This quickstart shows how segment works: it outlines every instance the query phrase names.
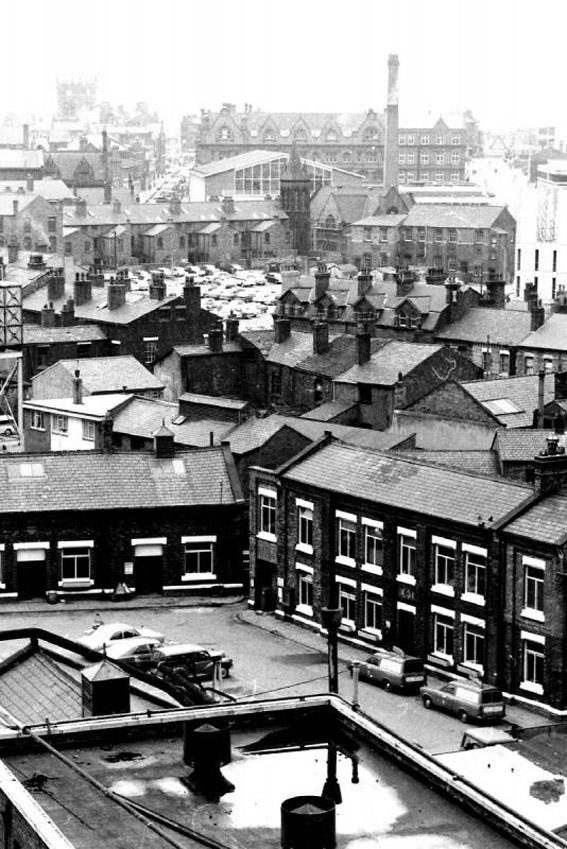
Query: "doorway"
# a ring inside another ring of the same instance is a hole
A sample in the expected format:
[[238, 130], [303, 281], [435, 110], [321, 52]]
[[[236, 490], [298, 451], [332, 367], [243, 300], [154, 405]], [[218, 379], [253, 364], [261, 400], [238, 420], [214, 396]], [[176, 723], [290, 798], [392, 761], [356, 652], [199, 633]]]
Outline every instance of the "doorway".
[[17, 550], [17, 584], [18, 598], [24, 600], [38, 598], [44, 598], [46, 591], [46, 567], [45, 550], [31, 549]]
[[415, 653], [415, 610], [404, 609], [398, 608], [397, 613], [397, 623], [395, 640], [394, 641], [397, 646], [407, 653], [411, 654]]

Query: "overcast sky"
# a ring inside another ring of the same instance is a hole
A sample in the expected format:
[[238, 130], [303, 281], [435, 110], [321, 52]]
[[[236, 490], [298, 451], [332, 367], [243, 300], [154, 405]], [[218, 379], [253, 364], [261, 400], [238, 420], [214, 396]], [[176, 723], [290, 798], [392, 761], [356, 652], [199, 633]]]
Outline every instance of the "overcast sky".
[[0, 111], [16, 111], [22, 118], [32, 113], [50, 115], [55, 107], [55, 79], [97, 76], [100, 99], [129, 106], [143, 99], [170, 124], [184, 114], [204, 108], [216, 109], [226, 101], [277, 111], [363, 111], [370, 107], [384, 109], [386, 94], [386, 64], [388, 53], [400, 54], [400, 110], [410, 124], [412, 110], [451, 110], [471, 107], [485, 128], [548, 124], [567, 126], [564, 103], [566, 0], [535, 3], [522, 0], [346, 0], [111, 0], [31, 0], [2, 4], [1, 83]]

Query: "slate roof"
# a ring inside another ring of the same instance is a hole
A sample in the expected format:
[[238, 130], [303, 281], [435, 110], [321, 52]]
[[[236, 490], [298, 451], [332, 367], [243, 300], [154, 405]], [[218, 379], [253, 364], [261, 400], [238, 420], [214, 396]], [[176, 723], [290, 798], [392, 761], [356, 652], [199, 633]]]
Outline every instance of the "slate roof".
[[38, 650], [5, 669], [0, 669], [0, 705], [24, 724], [36, 724], [45, 722], [46, 717], [53, 722], [79, 719], [82, 714], [82, 704], [81, 685], [53, 659], [43, 651]]
[[[146, 293], [128, 291], [125, 295], [125, 303], [121, 306], [112, 310], [107, 309], [107, 286], [104, 287], [92, 287], [92, 295], [90, 300], [79, 305], [75, 304], [75, 316], [80, 319], [93, 322], [126, 325], [163, 307], [183, 302], [180, 296], [173, 295], [165, 296], [160, 300], [150, 298]], [[47, 288], [44, 286], [23, 297], [23, 310], [31, 312], [40, 312], [47, 299]], [[66, 284], [64, 293], [61, 298], [52, 299], [56, 312], [60, 312], [63, 305], [68, 299], [73, 297], [73, 289], [71, 285]]]
[[243, 330], [239, 335], [258, 350], [265, 355], [270, 351], [274, 344], [274, 330]]
[[357, 364], [337, 377], [337, 382], [344, 383], [361, 383], [392, 386], [397, 383], [399, 374], [405, 375], [436, 353], [443, 350], [443, 345], [409, 343], [391, 340], [372, 351], [370, 360], [362, 365]]
[[[292, 332], [289, 338], [283, 342], [274, 344], [266, 358], [266, 361], [300, 369], [315, 374], [323, 375], [332, 378], [342, 374], [356, 361], [356, 342], [355, 337], [349, 334], [333, 335], [329, 333], [329, 348], [324, 354], [313, 354], [313, 336], [311, 332]], [[371, 339], [371, 351], [375, 351], [384, 344], [382, 339]]]
[[175, 458], [156, 458], [153, 453], [138, 451], [104, 453], [96, 451], [59, 452], [27, 455], [17, 454], [5, 454], [0, 457], [0, 483], [3, 493], [3, 513], [104, 510], [231, 504], [243, 499], [230, 456], [223, 448], [196, 448], [176, 452]]
[[36, 194], [22, 194], [4, 192], [0, 194], [0, 215], [4, 217], [13, 216], [14, 214], [14, 201], [17, 201], [18, 205], [18, 211], [20, 212], [35, 200], [39, 196]]
[[538, 542], [553, 544], [561, 544], [565, 541], [567, 533], [567, 497], [560, 495], [551, 495], [529, 509], [519, 517], [506, 525], [504, 529], [506, 533], [514, 534]]
[[[504, 426], [515, 428], [530, 427], [533, 423], [533, 412], [538, 406], [538, 393], [539, 377], [535, 375], [492, 379], [462, 383], [464, 390], [470, 394]], [[554, 374], [545, 374], [544, 404], [548, 402], [554, 398]], [[498, 400], [508, 401], [517, 409], [512, 411], [498, 410], [497, 405], [489, 403]]]
[[130, 390], [139, 389], [163, 389], [164, 385], [132, 355], [92, 357], [77, 359], [62, 359], [32, 378], [32, 388], [34, 383], [45, 382], [45, 376], [51, 372], [66, 371], [70, 377], [74, 377], [75, 370], [79, 369], [85, 390], [90, 393], [120, 391], [125, 387]]
[[103, 330], [97, 325], [73, 325], [65, 327], [43, 327], [39, 325], [29, 324], [25, 324], [23, 328], [23, 337], [25, 345], [58, 343], [69, 342], [87, 342], [101, 340], [105, 340], [107, 337]]
[[242, 347], [239, 342], [224, 342], [222, 351], [216, 352], [212, 352], [208, 345], [176, 345], [171, 349], [174, 351], [181, 357], [201, 356], [210, 355], [219, 356], [223, 354], [227, 354], [238, 353], [242, 351]]
[[369, 216], [353, 222], [353, 226], [366, 226], [370, 227], [374, 226], [391, 227], [397, 227], [403, 222], [406, 217], [406, 214], [388, 214], [390, 215], [374, 216]]
[[193, 404], [214, 406], [220, 408], [238, 411], [244, 410], [250, 402], [246, 400], [200, 394], [185, 392], [178, 397], [180, 401], [188, 402]]
[[[506, 429], [497, 430], [494, 443], [494, 448], [501, 462], [533, 462], [534, 456], [547, 447], [547, 438], [554, 431], [537, 429]], [[560, 443], [564, 437], [560, 437]]]
[[302, 414], [301, 418], [319, 421], [329, 421], [339, 415], [357, 407], [357, 403], [347, 402], [335, 401], [326, 402], [318, 406], [314, 409]]
[[246, 200], [237, 199], [232, 212], [226, 213], [219, 202], [208, 201], [184, 203], [180, 204], [178, 212], [174, 212], [170, 204], [123, 202], [119, 211], [115, 211], [114, 204], [94, 204], [87, 207], [86, 215], [79, 214], [75, 206], [65, 208], [63, 214], [63, 224], [70, 226], [111, 226], [115, 224], [150, 225], [171, 222], [205, 224], [222, 220], [259, 221], [277, 218], [286, 220], [287, 216], [276, 201], [260, 199]]
[[[357, 131], [369, 117], [367, 113], [285, 112], [266, 112], [254, 110], [245, 114], [240, 112], [226, 115], [220, 112], [210, 114], [211, 125], [221, 122], [225, 119], [239, 122], [244, 117], [250, 130], [262, 130], [265, 125], [280, 131], [289, 132], [296, 124], [305, 125], [310, 130], [322, 130], [331, 125], [336, 126], [344, 133], [348, 135]], [[372, 122], [380, 127], [384, 127], [384, 117], [380, 114], [374, 114]]]
[[437, 334], [437, 338], [441, 340], [451, 340], [476, 343], [486, 343], [488, 336], [491, 344], [518, 346], [530, 332], [531, 324], [531, 316], [529, 312], [517, 311], [509, 309], [495, 309], [479, 307], [469, 309], [462, 318], [452, 323]]
[[533, 350], [537, 349], [567, 351], [567, 314], [559, 313], [553, 313], [549, 317], [539, 329], [530, 333], [524, 339], [521, 346], [526, 349]]
[[290, 468], [284, 475], [285, 479], [359, 499], [381, 503], [404, 510], [413, 511], [477, 527], [482, 520], [488, 528], [532, 495], [532, 489], [526, 485], [479, 477], [450, 469], [436, 467], [402, 459], [398, 455], [388, 454], [335, 442], [327, 445]]
[[336, 438], [352, 444], [385, 450], [396, 447], [407, 440], [407, 434], [397, 434], [344, 425], [326, 421], [319, 421], [305, 418], [274, 414], [265, 418], [251, 418], [230, 432], [225, 438], [229, 443], [233, 453], [240, 455], [259, 448], [284, 426], [290, 428], [311, 441], [315, 441], [323, 437], [326, 431], [331, 432]]
[[201, 419], [194, 421], [187, 417], [181, 422], [176, 425], [175, 420], [179, 418], [179, 409], [178, 404], [157, 399], [151, 399], [135, 396], [113, 415], [113, 432], [150, 439], [164, 420], [167, 427], [173, 434], [175, 442], [180, 445], [206, 447], [210, 445], [210, 435], [212, 431], [214, 441], [217, 445], [234, 427], [234, 422], [227, 422], [210, 419]]
[[[46, 177], [42, 179], [34, 179], [33, 194], [38, 195], [49, 201], [70, 199], [75, 197], [70, 189], [62, 180], [56, 178]], [[0, 194], [9, 189], [16, 194], [20, 187], [27, 191], [27, 180], [0, 180]], [[21, 194], [17, 196], [21, 197]]]
[[452, 205], [428, 204], [426, 205], [416, 205], [410, 209], [404, 223], [406, 227], [416, 226], [440, 228], [468, 228], [477, 229], [490, 228], [498, 217], [506, 208], [505, 206], [487, 205]]
[[75, 177], [75, 173], [80, 164], [84, 161], [89, 165], [93, 172], [92, 180], [101, 181], [105, 181], [105, 173], [102, 154], [100, 152], [78, 151], [54, 151], [47, 154], [46, 159], [51, 159], [55, 165], [59, 173], [62, 180], [66, 182], [72, 182]]
[[487, 477], [499, 477], [498, 463], [495, 453], [491, 450], [408, 450], [401, 448], [403, 458], [411, 459], [432, 465], [442, 466]]

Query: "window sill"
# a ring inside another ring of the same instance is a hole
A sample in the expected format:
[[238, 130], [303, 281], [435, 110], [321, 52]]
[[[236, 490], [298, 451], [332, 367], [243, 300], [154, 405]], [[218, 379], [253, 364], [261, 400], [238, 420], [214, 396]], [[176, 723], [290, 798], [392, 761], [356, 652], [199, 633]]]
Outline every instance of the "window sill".
[[275, 534], [263, 531], [261, 531], [256, 534], [257, 538], [266, 541], [273, 542], [277, 542], [277, 538]]
[[300, 552], [303, 553], [311, 555], [313, 554], [313, 546], [308, 544], [302, 543], [301, 542], [296, 544], [295, 549], [295, 550]]
[[300, 604], [297, 604], [295, 610], [298, 614], [299, 613], [313, 617], [313, 610], [312, 606]]
[[446, 655], [442, 653], [435, 652], [427, 656], [428, 661], [447, 667], [454, 665], [454, 660], [453, 656]]
[[521, 690], [522, 689], [535, 694], [543, 695], [544, 691], [543, 686], [535, 682], [526, 681], [522, 681], [519, 686]]
[[67, 587], [74, 587], [78, 588], [85, 587], [91, 587], [95, 584], [93, 579], [65, 579], [58, 582], [58, 587], [64, 588]]
[[485, 597], [481, 595], [474, 593], [466, 592], [461, 595], [461, 601], [471, 603], [480, 606], [485, 606]]
[[484, 666], [481, 664], [477, 664], [469, 661], [465, 661], [457, 666], [457, 671], [470, 672], [468, 671], [477, 673], [481, 676], [485, 675], [484, 674]]
[[184, 582], [200, 581], [207, 580], [216, 580], [218, 576], [214, 573], [190, 573], [181, 576], [181, 580]]
[[378, 640], [382, 640], [382, 630], [368, 627], [366, 627], [361, 630], [360, 635], [363, 636], [369, 636]]
[[413, 586], [417, 585], [416, 584], [416, 580], [415, 576], [407, 574], [400, 573], [396, 577], [397, 582]]
[[383, 575], [383, 570], [382, 566], [375, 564], [367, 563], [363, 563], [361, 567], [362, 571], [379, 576]]
[[447, 596], [454, 597], [455, 595], [455, 591], [453, 586], [445, 584], [435, 584], [431, 586], [431, 591], [440, 594]]
[[356, 565], [355, 559], [340, 555], [335, 556], [335, 564], [342, 565], [354, 568]]
[[545, 617], [544, 612], [533, 609], [528, 608], [524, 608], [520, 615], [524, 618], [541, 623], [545, 623]]

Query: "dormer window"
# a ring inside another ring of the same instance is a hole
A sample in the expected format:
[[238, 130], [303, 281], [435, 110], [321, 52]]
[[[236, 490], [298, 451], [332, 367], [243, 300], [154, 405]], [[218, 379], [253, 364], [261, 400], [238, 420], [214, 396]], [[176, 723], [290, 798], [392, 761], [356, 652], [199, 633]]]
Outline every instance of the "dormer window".
[[327, 143], [336, 143], [338, 140], [338, 136], [336, 131], [332, 129], [331, 129], [327, 131], [326, 135], [326, 139]]
[[268, 128], [270, 129], [265, 130], [263, 137], [264, 141], [267, 142], [271, 142], [275, 141], [275, 134], [273, 130], [274, 129]]
[[367, 127], [364, 133], [363, 137], [364, 141], [368, 142], [373, 141], [377, 141], [379, 138], [378, 129], [375, 127]]
[[233, 135], [232, 131], [229, 127], [225, 125], [220, 128], [218, 135], [218, 141], [233, 141]]
[[302, 128], [297, 128], [294, 132], [294, 137], [295, 141], [299, 142], [303, 142], [307, 141], [307, 136], [306, 131]]

